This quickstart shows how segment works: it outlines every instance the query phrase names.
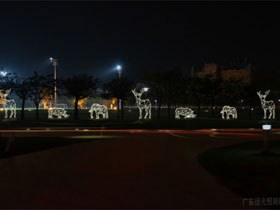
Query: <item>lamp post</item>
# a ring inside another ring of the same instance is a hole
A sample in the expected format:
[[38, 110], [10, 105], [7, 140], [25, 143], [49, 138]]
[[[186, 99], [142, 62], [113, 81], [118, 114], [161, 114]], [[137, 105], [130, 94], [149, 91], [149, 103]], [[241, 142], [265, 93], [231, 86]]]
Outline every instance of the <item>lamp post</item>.
[[57, 90], [56, 77], [56, 73], [57, 59], [55, 59], [51, 57], [50, 60], [52, 63], [54, 67], [54, 104], [58, 103], [57, 102]]
[[118, 72], [119, 78], [121, 78], [121, 72], [122, 68], [121, 65], [117, 65], [116, 68], [116, 69]]
[[9, 73], [6, 71], [4, 71], [4, 67], [2, 67], [0, 68], [1, 72], [0, 70], [0, 74], [3, 78], [4, 77]]
[[148, 87], [144, 87], [143, 89], [146, 93], [149, 89]]
[[[121, 65], [117, 65], [115, 69], [118, 71], [119, 80], [121, 78], [121, 74], [122, 66]], [[119, 99], [118, 104], [118, 109], [122, 109], [122, 104], [120, 103], [122, 103], [121, 99]]]
[[268, 143], [270, 134], [271, 134], [272, 126], [269, 124], [263, 124], [262, 127], [263, 132], [264, 144], [264, 148], [263, 152], [264, 154], [268, 154], [270, 152]]

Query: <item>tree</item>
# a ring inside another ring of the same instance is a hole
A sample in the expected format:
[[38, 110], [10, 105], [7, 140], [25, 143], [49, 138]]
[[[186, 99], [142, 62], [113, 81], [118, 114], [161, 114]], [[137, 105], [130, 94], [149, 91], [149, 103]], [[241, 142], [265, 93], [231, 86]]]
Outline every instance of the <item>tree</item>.
[[229, 105], [236, 104], [236, 102], [242, 98], [242, 92], [243, 84], [241, 80], [229, 79], [231, 80], [224, 80], [221, 84], [221, 95], [223, 99], [223, 102]]
[[14, 91], [16, 95], [20, 98], [22, 102], [21, 105], [21, 120], [24, 120], [24, 113], [25, 103], [27, 99], [31, 97], [31, 87], [30, 80], [27, 78], [21, 78], [17, 77], [14, 83]]
[[51, 84], [51, 80], [52, 81], [49, 76], [46, 76], [40, 75], [35, 71], [32, 76], [28, 78], [30, 87], [30, 98], [33, 102], [36, 108], [36, 120], [40, 119], [39, 118], [39, 105], [44, 96], [43, 94], [43, 90], [46, 88], [50, 88]]
[[3, 90], [12, 89], [13, 92], [13, 86], [15, 81], [17, 77], [17, 75], [16, 74], [8, 73], [4, 76], [0, 76], [0, 89], [5, 89]]
[[145, 78], [145, 82], [150, 88], [150, 93], [153, 98], [157, 100], [158, 104], [157, 111], [157, 118], [160, 119], [161, 107], [163, 103], [167, 103], [168, 113], [168, 117], [170, 120], [171, 116], [171, 106], [173, 105], [177, 105], [183, 101], [185, 101], [183, 97], [186, 89], [185, 86], [185, 82], [186, 82], [183, 76], [178, 68], [174, 68], [176, 69], [166, 70], [162, 71], [148, 74]]
[[123, 109], [125, 101], [131, 92], [134, 83], [127, 78], [126, 77], [122, 77], [120, 78], [111, 80], [111, 81], [105, 84], [104, 85], [104, 92], [103, 97], [105, 98], [112, 97], [117, 98], [117, 102], [118, 104], [117, 108], [118, 115], [118, 119], [120, 118], [119, 105], [120, 100], [122, 101], [121, 106], [121, 118], [124, 119], [124, 109]]
[[161, 109], [162, 103], [163, 105], [164, 93], [164, 83], [165, 79], [163, 74], [160, 72], [153, 72], [148, 74], [147, 74], [144, 79], [144, 83], [146, 83], [150, 88], [149, 93], [152, 98], [157, 101], [157, 118], [160, 119]]
[[82, 74], [74, 76], [73, 76], [66, 79], [62, 81], [62, 85], [65, 90], [67, 95], [70, 96], [74, 97], [75, 101], [75, 106], [74, 104], [75, 109], [74, 114], [74, 119], [78, 119], [79, 115], [78, 114], [79, 107], [78, 106], [79, 100], [86, 98], [94, 94], [96, 90], [98, 81], [100, 80], [95, 79], [91, 76], [87, 74]]
[[212, 75], [206, 75], [202, 80], [201, 82], [203, 83], [201, 91], [202, 91], [203, 95], [210, 98], [211, 110], [211, 114], [213, 118], [214, 115], [214, 110], [215, 100], [217, 97], [221, 89], [221, 85], [220, 81], [212, 77]]
[[249, 107], [249, 119], [252, 119], [252, 114], [254, 103], [256, 102], [257, 98], [257, 93], [256, 95], [257, 90], [253, 86], [248, 84], [244, 84], [243, 88], [242, 89], [241, 95], [242, 97], [245, 101], [245, 103], [247, 103]]
[[194, 97], [198, 108], [198, 112], [197, 116], [200, 117], [201, 111], [201, 102], [203, 97], [205, 93], [205, 83], [202, 78], [199, 78], [198, 77], [190, 79], [188, 83], [187, 84], [188, 88], [187, 90], [187, 94], [189, 94], [193, 97]]
[[44, 109], [47, 109], [47, 105], [48, 101], [52, 100], [53, 98], [53, 91], [51, 89], [47, 88], [43, 89], [41, 94], [42, 94], [43, 97], [41, 101], [44, 107]]
[[171, 107], [172, 105], [176, 105], [182, 100], [180, 100], [183, 95], [184, 95], [185, 91], [185, 81], [183, 78], [183, 76], [179, 70], [175, 69], [162, 73], [164, 74], [164, 85], [163, 83], [164, 91], [164, 97], [166, 101], [167, 104], [168, 118], [171, 119]]

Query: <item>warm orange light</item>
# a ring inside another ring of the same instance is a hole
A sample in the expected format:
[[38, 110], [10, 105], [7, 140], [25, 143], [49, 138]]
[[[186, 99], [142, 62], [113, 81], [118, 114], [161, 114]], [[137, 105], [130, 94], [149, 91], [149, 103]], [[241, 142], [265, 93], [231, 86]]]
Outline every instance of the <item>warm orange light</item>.
[[113, 98], [112, 101], [113, 106], [117, 101], [117, 98]]
[[41, 101], [43, 105], [44, 110], [47, 109], [47, 105], [48, 99], [42, 99], [42, 101]]
[[83, 105], [87, 99], [88, 98], [82, 98], [84, 99], [80, 99], [78, 102], [79, 109], [83, 109], [85, 107]]
[[48, 105], [48, 101], [51, 100], [52, 100], [53, 96], [52, 97], [52, 92], [48, 89], [43, 89], [41, 93], [42, 97], [43, 95], [43, 100], [42, 98], [41, 102], [43, 105], [44, 110], [48, 109], [49, 108]]
[[112, 101], [112, 103], [110, 105], [110, 109], [112, 110], [116, 110], [117, 108], [118, 107], [114, 107], [114, 103], [115, 105], [117, 101], [117, 98], [113, 98]]

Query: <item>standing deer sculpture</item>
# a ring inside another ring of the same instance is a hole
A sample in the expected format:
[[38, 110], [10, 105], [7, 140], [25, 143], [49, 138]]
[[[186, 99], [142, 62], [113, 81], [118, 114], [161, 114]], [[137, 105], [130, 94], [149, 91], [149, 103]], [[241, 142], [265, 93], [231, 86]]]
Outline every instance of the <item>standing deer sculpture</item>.
[[261, 101], [261, 105], [263, 109], [264, 113], [264, 118], [262, 119], [266, 119], [267, 117], [267, 111], [269, 111], [269, 114], [268, 119], [271, 119], [271, 116], [274, 120], [275, 118], [275, 104], [273, 100], [265, 101], [267, 100], [265, 100], [267, 96], [270, 92], [270, 90], [267, 90], [264, 95], [263, 93], [262, 95], [261, 91], [258, 91], [257, 94], [259, 97]]
[[[14, 99], [12, 99], [8, 100], [7, 98], [11, 91], [11, 89], [8, 90], [4, 92], [6, 93], [1, 92], [4, 90], [0, 90], [0, 98], [4, 103], [3, 102], [3, 106], [5, 113], [5, 117], [4, 117], [5, 119], [10, 118], [16, 118], [16, 103]], [[8, 110], [10, 110], [10, 116], [8, 116]]]
[[144, 88], [143, 88], [139, 91], [141, 92], [137, 92], [136, 89], [133, 89], [132, 92], [134, 94], [136, 101], [137, 106], [139, 110], [139, 119], [142, 119], [143, 118], [142, 114], [143, 110], [145, 110], [145, 114], [144, 119], [147, 119], [148, 116], [148, 119], [151, 119], [151, 103], [149, 99], [141, 99], [142, 94], [145, 92]]

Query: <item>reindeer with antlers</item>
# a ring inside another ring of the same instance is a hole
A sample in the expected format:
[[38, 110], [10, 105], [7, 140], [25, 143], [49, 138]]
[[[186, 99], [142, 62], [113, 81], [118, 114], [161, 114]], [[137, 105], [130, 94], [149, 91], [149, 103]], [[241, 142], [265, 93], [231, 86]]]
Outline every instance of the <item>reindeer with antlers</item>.
[[264, 119], [268, 118], [267, 117], [267, 110], [269, 110], [269, 114], [270, 112], [268, 119], [271, 119], [271, 116], [274, 120], [275, 118], [275, 104], [273, 100], [266, 101], [265, 99], [270, 92], [270, 90], [267, 90], [264, 95], [263, 93], [262, 95], [261, 91], [258, 91], [257, 93], [261, 101], [261, 105], [263, 109], [264, 113]]
[[8, 90], [4, 92], [6, 93], [1, 92], [3, 91], [1, 89], [0, 92], [0, 99], [4, 102], [3, 107], [5, 111], [5, 117], [3, 118], [7, 119], [8, 117], [8, 111], [9, 109], [11, 113], [10, 114], [9, 118], [16, 118], [16, 103], [14, 99], [7, 100], [7, 98], [11, 91], [11, 89]]
[[139, 93], [138, 91], [137, 93], [136, 89], [133, 89], [132, 92], [134, 95], [136, 100], [137, 106], [139, 110], [139, 119], [142, 119], [143, 115], [142, 117], [142, 111], [145, 110], [145, 114], [144, 119], [147, 119], [147, 116], [150, 120], [151, 118], [151, 103], [149, 99], [141, 99], [142, 94], [145, 92], [144, 88], [142, 88]]

